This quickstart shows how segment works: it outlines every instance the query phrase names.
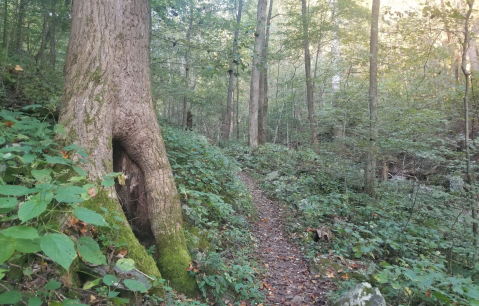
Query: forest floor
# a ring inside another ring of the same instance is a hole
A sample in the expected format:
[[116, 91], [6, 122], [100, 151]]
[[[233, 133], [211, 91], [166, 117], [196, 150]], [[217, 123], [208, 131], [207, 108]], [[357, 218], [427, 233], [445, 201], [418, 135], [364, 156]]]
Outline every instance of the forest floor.
[[240, 178], [246, 185], [253, 198], [258, 210], [258, 221], [253, 230], [253, 234], [257, 241], [256, 253], [258, 258], [264, 265], [265, 272], [261, 277], [261, 286], [265, 293], [265, 305], [289, 305], [293, 306], [308, 305], [326, 305], [326, 293], [335, 288], [335, 284], [327, 279], [323, 279], [318, 275], [310, 274], [308, 267], [308, 260], [303, 256], [299, 247], [290, 241], [283, 222], [283, 215], [286, 209], [280, 202], [268, 199], [264, 192], [245, 171], [238, 173]]

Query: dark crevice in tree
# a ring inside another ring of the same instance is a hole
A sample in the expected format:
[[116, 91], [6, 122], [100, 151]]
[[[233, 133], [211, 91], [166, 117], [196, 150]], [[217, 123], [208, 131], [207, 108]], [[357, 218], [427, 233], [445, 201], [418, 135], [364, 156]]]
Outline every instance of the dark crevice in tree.
[[121, 185], [117, 182], [115, 186], [116, 191], [124, 212], [131, 227], [135, 235], [141, 244], [148, 248], [155, 244], [155, 240], [149, 219], [147, 198], [145, 186], [145, 178], [143, 170], [131, 159], [119, 141], [113, 139], [113, 168], [114, 172], [122, 172], [126, 177], [125, 184]]

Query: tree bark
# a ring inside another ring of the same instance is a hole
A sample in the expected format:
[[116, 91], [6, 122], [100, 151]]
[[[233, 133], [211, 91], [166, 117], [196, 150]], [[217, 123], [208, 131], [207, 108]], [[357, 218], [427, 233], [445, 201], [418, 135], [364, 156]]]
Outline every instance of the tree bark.
[[44, 52], [46, 47], [47, 41], [47, 37], [48, 17], [48, 10], [45, 4], [44, 7], [44, 13], [43, 20], [42, 35], [41, 44], [38, 52], [36, 56], [35, 57], [37, 64], [40, 62], [40, 69], [43, 70], [44, 64]]
[[[65, 84], [60, 113], [60, 123], [64, 125], [68, 135], [65, 142], [72, 142], [86, 149], [89, 163], [82, 165], [91, 180], [99, 180], [106, 174], [114, 171], [113, 164], [114, 147], [120, 147], [128, 159], [137, 166], [135, 173], [142, 173], [144, 178], [144, 191], [146, 195], [148, 221], [151, 225], [151, 230], [159, 250], [158, 264], [163, 277], [169, 280], [173, 288], [190, 295], [195, 295], [197, 291], [196, 281], [188, 275], [186, 270], [191, 259], [187, 250], [182, 225], [182, 214], [180, 201], [153, 106], [151, 93], [149, 59], [149, 1], [132, 1], [102, 0], [100, 1], [73, 1], [72, 10], [72, 25], [65, 67]], [[109, 198], [118, 203], [115, 193], [110, 190]], [[134, 175], [125, 168], [125, 175]]]
[[56, 19], [56, 9], [55, 11], [56, 0], [51, 0], [52, 4], [51, 9], [51, 26], [50, 33], [51, 35], [50, 40], [51, 38], [50, 45], [50, 64], [53, 71], [55, 70], [56, 56], [56, 39], [55, 35]]
[[370, 74], [369, 97], [370, 121], [369, 139], [370, 143], [370, 147], [367, 156], [367, 160], [365, 170], [365, 192], [372, 197], [375, 197], [375, 185], [376, 163], [376, 158], [375, 154], [376, 150], [376, 142], [378, 134], [377, 127], [377, 87], [378, 83], [377, 76], [378, 48], [378, 30], [379, 16], [380, 0], [373, 0], [372, 5], [372, 15], [370, 45]]
[[313, 90], [311, 76], [311, 61], [309, 47], [309, 30], [308, 26], [309, 22], [308, 9], [307, 10], [306, 0], [302, 0], [302, 11], [303, 33], [304, 54], [305, 62], [306, 90], [308, 113], [308, 118], [310, 123], [311, 137], [310, 142], [314, 144], [318, 143], [316, 121], [314, 117], [314, 105]]
[[258, 107], [259, 108], [258, 115], [258, 144], [263, 146], [266, 142], [267, 132], [267, 123], [268, 101], [268, 60], [269, 38], [270, 29], [272, 13], [273, 4], [273, 0], [270, 1], [267, 20], [266, 25], [266, 31], [265, 38], [263, 43], [262, 58], [262, 66], [260, 78], [260, 91]]
[[185, 89], [186, 91], [183, 98], [182, 117], [182, 129], [185, 130], [187, 125], [188, 99], [187, 99], [189, 92], [188, 92], [190, 87], [189, 80], [190, 69], [189, 56], [189, 48], [191, 36], [191, 32], [193, 23], [193, 11], [194, 10], [190, 9], [190, 17], [186, 40], [187, 40], [187, 49], [185, 57]]
[[8, 11], [8, 0], [4, 0], [4, 12], [3, 29], [3, 40], [2, 44], [4, 48], [6, 48], [7, 40], [7, 29]]
[[470, 20], [473, 10], [474, 0], [467, 1], [468, 9], [465, 19], [464, 30], [464, 38], [461, 62], [461, 69], [464, 75], [465, 79], [464, 108], [464, 120], [465, 139], [466, 161], [466, 172], [467, 182], [470, 187], [470, 193], [472, 196], [472, 206], [471, 213], [473, 221], [472, 229], [473, 235], [473, 243], [475, 251], [473, 257], [473, 262], [477, 261], [478, 254], [479, 230], [477, 219], [477, 197], [474, 185], [474, 176], [472, 172], [471, 165], [469, 138], [470, 131], [469, 112], [469, 98], [470, 92], [471, 72], [467, 66], [467, 55], [471, 39], [469, 26]]
[[249, 117], [249, 146], [253, 148], [258, 148], [258, 114], [260, 82], [260, 77], [262, 49], [265, 32], [265, 24], [266, 14], [267, 0], [258, 0], [257, 11], [257, 21], [255, 35], [255, 42], [252, 68], [252, 72], [250, 90]]
[[18, 9], [18, 15], [16, 29], [16, 38], [15, 42], [14, 51], [17, 54], [21, 54], [22, 45], [23, 41], [23, 27], [25, 12], [25, 8], [28, 0], [20, 0], [20, 3]]
[[234, 83], [235, 77], [234, 70], [237, 65], [237, 57], [236, 55], [238, 42], [239, 32], [241, 21], [243, 1], [239, 0], [237, 16], [236, 17], [236, 28], [234, 33], [233, 44], [233, 49], [232, 51], [234, 60], [230, 64], [229, 71], [229, 80], [227, 98], [226, 113], [225, 120], [223, 126], [223, 133], [222, 137], [227, 140], [230, 138], [231, 124], [232, 118], [234, 87]]

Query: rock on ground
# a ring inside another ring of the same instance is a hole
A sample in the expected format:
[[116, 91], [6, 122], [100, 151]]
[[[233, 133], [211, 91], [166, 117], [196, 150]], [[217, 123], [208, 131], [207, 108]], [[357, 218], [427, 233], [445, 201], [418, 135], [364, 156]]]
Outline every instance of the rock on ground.
[[381, 294], [378, 288], [372, 287], [369, 283], [363, 282], [352, 289], [344, 293], [333, 305], [336, 306], [387, 306], [384, 298]]

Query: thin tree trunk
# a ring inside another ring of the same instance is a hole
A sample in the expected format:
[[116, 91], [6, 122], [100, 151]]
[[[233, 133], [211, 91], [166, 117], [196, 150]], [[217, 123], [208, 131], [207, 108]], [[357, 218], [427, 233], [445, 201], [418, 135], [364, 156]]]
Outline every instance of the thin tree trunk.
[[470, 93], [471, 71], [468, 70], [467, 65], [467, 55], [471, 38], [469, 26], [470, 18], [473, 10], [474, 0], [471, 0], [467, 2], [469, 8], [465, 18], [464, 33], [464, 38], [462, 54], [461, 68], [465, 78], [464, 109], [464, 119], [465, 139], [466, 161], [466, 175], [470, 190], [470, 194], [472, 195], [472, 207], [471, 211], [473, 222], [472, 230], [473, 234], [473, 243], [475, 251], [473, 257], [473, 262], [477, 261], [478, 253], [478, 248], [479, 230], [477, 220], [477, 202], [476, 204], [477, 197], [474, 186], [474, 176], [472, 172], [471, 165], [469, 138], [470, 131], [469, 122], [469, 97]]
[[273, 4], [273, 0], [270, 0], [268, 15], [266, 25], [266, 32], [264, 41], [263, 46], [262, 57], [263, 61], [262, 66], [260, 80], [260, 89], [258, 121], [258, 141], [259, 145], [263, 145], [266, 143], [267, 133], [267, 123], [268, 101], [268, 56], [270, 28], [271, 22]]
[[373, 0], [372, 5], [372, 19], [371, 26], [370, 49], [370, 75], [369, 98], [370, 120], [370, 127], [369, 136], [370, 146], [367, 155], [367, 159], [365, 173], [365, 192], [372, 197], [375, 197], [375, 185], [376, 163], [376, 143], [378, 135], [377, 126], [377, 86], [378, 82], [377, 77], [378, 47], [378, 31], [380, 0]]
[[234, 83], [235, 77], [234, 70], [237, 65], [237, 57], [236, 55], [238, 42], [239, 32], [241, 21], [243, 2], [242, 0], [239, 0], [238, 9], [236, 19], [236, 28], [234, 33], [233, 44], [233, 60], [230, 64], [229, 71], [229, 80], [227, 98], [226, 112], [225, 121], [223, 124], [223, 131], [222, 135], [223, 139], [229, 139], [230, 135], [232, 116], [233, 103], [234, 87]]
[[21, 55], [23, 40], [23, 27], [25, 12], [25, 7], [27, 3], [28, 0], [20, 0], [20, 3], [18, 9], [18, 15], [16, 29], [16, 39], [14, 48], [14, 52], [17, 54]]
[[306, 0], [302, 0], [302, 9], [303, 31], [303, 38], [304, 50], [305, 66], [306, 86], [306, 90], [308, 113], [308, 117], [310, 125], [311, 135], [310, 142], [314, 144], [318, 142], [317, 136], [317, 132], [316, 121], [314, 117], [314, 105], [313, 90], [311, 76], [311, 61], [309, 47], [309, 31], [308, 27], [309, 23], [308, 8], [307, 10]]
[[[121, 201], [127, 207], [133, 204], [137, 206], [137, 218], [129, 221], [141, 226], [142, 233], [153, 235], [159, 252], [158, 263], [162, 276], [168, 280], [175, 289], [191, 295], [197, 295], [197, 286], [186, 270], [191, 260], [186, 245], [182, 225], [182, 211], [179, 197], [152, 102], [149, 54], [149, 17], [150, 13], [148, 1], [73, 1], [71, 34], [65, 63], [65, 83], [59, 122], [64, 125], [68, 136], [63, 142], [75, 143], [85, 149], [88, 154], [89, 163], [81, 164], [93, 182], [114, 171], [123, 173], [128, 176], [127, 182], [137, 182], [144, 200]], [[140, 257], [141, 249], [133, 247], [128, 249], [128, 256], [136, 257], [135, 264], [141, 266], [149, 259]], [[107, 198], [119, 205], [114, 190], [107, 190]], [[135, 243], [126, 239], [120, 231], [120, 242]], [[131, 174], [126, 165], [134, 165], [135, 172]], [[103, 202], [87, 201], [91, 205], [104, 205]], [[123, 157], [115, 161], [114, 157], [119, 155]], [[125, 224], [121, 224], [120, 229], [125, 230]]]
[[56, 25], [56, 11], [55, 7], [56, 3], [56, 0], [51, 0], [52, 5], [51, 8], [51, 26], [50, 33], [51, 35], [50, 40], [51, 38], [50, 45], [50, 64], [53, 71], [55, 70], [56, 56], [56, 35], [55, 31]]
[[249, 146], [253, 148], [258, 148], [258, 112], [260, 89], [260, 77], [262, 49], [265, 32], [265, 24], [266, 14], [267, 0], [258, 0], [257, 11], [257, 21], [255, 35], [255, 41], [251, 80], [250, 93], [249, 116]]
[[40, 63], [40, 69], [43, 70], [44, 64], [44, 52], [46, 47], [47, 41], [47, 35], [48, 15], [48, 10], [45, 4], [44, 7], [44, 13], [43, 20], [42, 35], [41, 44], [38, 52], [35, 58], [36, 58], [37, 65], [39, 61]]
[[[236, 78], [236, 96], [237, 94], [236, 103], [236, 139], [239, 140], [239, 129], [240, 125], [239, 118], [239, 78]], [[239, 76], [239, 72], [238, 67], [236, 67], [236, 71], [238, 76]]]
[[185, 130], [187, 126], [187, 115], [188, 109], [187, 104], [188, 98], [187, 100], [188, 92], [190, 87], [189, 80], [190, 65], [189, 60], [189, 48], [191, 37], [191, 33], [193, 22], [193, 11], [194, 10], [190, 9], [190, 17], [189, 24], [187, 32], [187, 49], [185, 57], [185, 89], [186, 91], [184, 95], [182, 113], [182, 129]]
[[8, 12], [8, 0], [4, 0], [4, 12], [3, 29], [3, 42], [2, 44], [4, 48], [6, 48], [7, 40], [7, 30]]

